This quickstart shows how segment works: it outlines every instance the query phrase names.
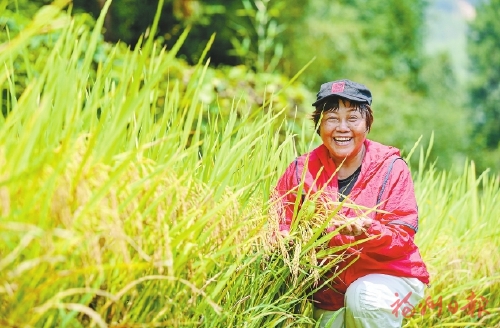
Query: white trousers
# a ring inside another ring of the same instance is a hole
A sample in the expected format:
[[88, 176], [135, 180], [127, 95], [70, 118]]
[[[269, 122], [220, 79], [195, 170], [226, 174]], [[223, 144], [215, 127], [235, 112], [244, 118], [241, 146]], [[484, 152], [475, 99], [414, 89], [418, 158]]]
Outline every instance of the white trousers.
[[404, 316], [408, 317], [412, 315], [409, 311], [416, 306], [423, 299], [424, 295], [425, 284], [420, 281], [416, 278], [405, 278], [382, 274], [369, 274], [354, 281], [346, 290], [344, 303], [345, 307], [337, 311], [330, 311], [324, 310], [314, 307], [313, 313], [314, 319], [319, 320], [321, 328], [401, 328]]

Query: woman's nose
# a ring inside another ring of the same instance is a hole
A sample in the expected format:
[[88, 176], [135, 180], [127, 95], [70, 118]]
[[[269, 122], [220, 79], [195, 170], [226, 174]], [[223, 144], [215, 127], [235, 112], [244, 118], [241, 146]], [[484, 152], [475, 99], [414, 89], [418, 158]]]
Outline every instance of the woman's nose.
[[337, 130], [340, 131], [344, 131], [349, 130], [349, 126], [347, 120], [340, 120], [340, 121], [337, 126]]

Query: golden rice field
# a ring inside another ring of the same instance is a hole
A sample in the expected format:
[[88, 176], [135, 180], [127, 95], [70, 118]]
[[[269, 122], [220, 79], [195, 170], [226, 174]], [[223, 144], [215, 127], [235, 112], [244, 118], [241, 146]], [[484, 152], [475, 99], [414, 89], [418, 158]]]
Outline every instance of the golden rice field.
[[[284, 108], [273, 108], [272, 99], [260, 110], [249, 110], [235, 99], [229, 115], [209, 114], [199, 96], [209, 62], [203, 57], [188, 81], [169, 80], [168, 88], [159, 87], [183, 41], [171, 50], [161, 49], [150, 39], [124, 55], [118, 76], [114, 60], [118, 49], [97, 66], [92, 58], [102, 27], [102, 16], [93, 31], [59, 13], [64, 1], [43, 8], [24, 32], [0, 47], [0, 84], [4, 93], [1, 105], [5, 112], [0, 118], [0, 327], [315, 327], [307, 294], [316, 287], [315, 279], [325, 268], [316, 267], [317, 259], [329, 252], [321, 246], [329, 236], [320, 237], [322, 224], [311, 225], [311, 213], [302, 215], [302, 221], [292, 233], [293, 244], [280, 240], [271, 248], [268, 241], [273, 224], [270, 213], [270, 191], [289, 161], [312, 146], [309, 136], [313, 132], [304, 122], [302, 135], [294, 135], [281, 114]], [[421, 164], [412, 168], [420, 211], [420, 229], [416, 239], [431, 274], [431, 286], [427, 291], [427, 301], [405, 321], [405, 327], [500, 327], [500, 178], [492, 172], [476, 173], [473, 162], [465, 162], [460, 173], [437, 171], [419, 145], [411, 156], [419, 156]], [[28, 56], [30, 39], [50, 28], [61, 32], [56, 42], [34, 61], [27, 61], [29, 85], [17, 96], [16, 62]]]

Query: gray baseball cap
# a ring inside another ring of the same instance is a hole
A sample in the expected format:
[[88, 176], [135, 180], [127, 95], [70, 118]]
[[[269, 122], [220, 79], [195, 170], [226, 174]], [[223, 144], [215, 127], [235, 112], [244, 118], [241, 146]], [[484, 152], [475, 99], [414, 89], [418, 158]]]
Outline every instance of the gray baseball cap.
[[321, 85], [320, 90], [317, 94], [317, 100], [311, 106], [315, 106], [320, 103], [327, 98], [336, 96], [348, 99], [353, 101], [360, 102], [367, 102], [370, 106], [372, 102], [372, 98], [370, 90], [364, 85], [357, 83], [347, 79], [343, 79], [341, 80], [333, 81], [325, 83]]

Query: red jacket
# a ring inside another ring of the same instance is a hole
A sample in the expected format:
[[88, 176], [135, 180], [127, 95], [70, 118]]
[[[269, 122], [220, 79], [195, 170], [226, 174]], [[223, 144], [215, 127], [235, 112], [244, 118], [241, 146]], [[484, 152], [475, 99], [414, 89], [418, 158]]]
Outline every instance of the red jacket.
[[[347, 253], [359, 258], [332, 281], [331, 288], [324, 288], [313, 295], [316, 307], [334, 311], [344, 306], [344, 295], [348, 286], [358, 278], [373, 273], [377, 273], [403, 277], [414, 277], [427, 284], [429, 280], [429, 275], [414, 240], [414, 236], [418, 229], [418, 212], [411, 175], [405, 162], [401, 159], [399, 150], [370, 140], [365, 140], [366, 151], [359, 176], [348, 197], [356, 204], [371, 208], [381, 204], [378, 208], [389, 213], [372, 212], [366, 215], [374, 220], [366, 234], [370, 236], [376, 235], [377, 237], [347, 249]], [[276, 190], [282, 198], [285, 213], [285, 217], [280, 225], [280, 230], [289, 230], [292, 218], [296, 194], [290, 193], [300, 182], [307, 160], [307, 172], [305, 172], [304, 193], [311, 191], [313, 193], [324, 187], [324, 192], [337, 201], [338, 180], [336, 175], [332, 178], [336, 167], [325, 146], [321, 145], [309, 153], [301, 156], [291, 163], [278, 182]], [[365, 234], [355, 237], [337, 234], [329, 241], [329, 246], [339, 246], [366, 238]], [[348, 217], [357, 217], [355, 210], [344, 207], [340, 212]], [[346, 267], [350, 260], [345, 260], [336, 268], [337, 272]]]

